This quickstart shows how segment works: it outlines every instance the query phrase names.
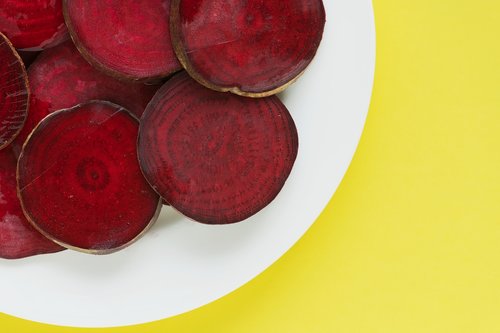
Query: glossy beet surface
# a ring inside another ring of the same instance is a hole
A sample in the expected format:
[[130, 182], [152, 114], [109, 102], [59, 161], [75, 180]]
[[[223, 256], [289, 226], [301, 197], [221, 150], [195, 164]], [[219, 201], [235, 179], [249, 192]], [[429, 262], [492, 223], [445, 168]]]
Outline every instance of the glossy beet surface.
[[14, 150], [18, 155], [25, 140], [34, 127], [47, 115], [59, 109], [68, 108], [87, 101], [96, 99], [109, 101], [123, 106], [134, 113], [137, 117], [141, 116], [145, 108], [159, 87], [137, 83], [121, 81], [106, 75], [89, 65], [81, 56], [70, 40], [52, 49], [44, 51], [29, 69], [28, 73], [31, 89], [31, 102], [25, 126], [13, 144]]
[[161, 204], [159, 196], [152, 190], [142, 175], [138, 164], [136, 146], [138, 130], [138, 122], [134, 117], [122, 108], [114, 104], [103, 102], [93, 102], [55, 113], [44, 119], [30, 137], [20, 157], [18, 169], [20, 196], [25, 212], [32, 222], [47, 236], [70, 248], [92, 253], [107, 253], [120, 249], [133, 241], [147, 229], [157, 217]]
[[116, 76], [137, 80], [150, 80], [167, 76], [181, 68], [175, 55], [170, 41], [169, 22], [170, 0], [64, 0], [65, 18], [72, 37], [84, 56], [92, 63], [103, 70]]
[[67, 30], [64, 21], [62, 10], [62, 0], [0, 0], [0, 32], [6, 34], [12, 42], [15, 47], [19, 49], [25, 49], [40, 50], [54, 46], [68, 38]]
[[321, 41], [325, 20], [324, 8], [321, 0], [284, 0], [276, 1], [254, 0], [173, 0], [171, 21], [172, 39], [177, 55], [192, 77], [210, 88], [222, 91], [231, 91], [239, 94], [257, 97], [273, 94], [282, 90], [302, 73], [313, 58]]
[[198, 84], [185, 73], [181, 73], [165, 84], [159, 91], [148, 106], [141, 121], [138, 150], [142, 170], [153, 188], [173, 207], [185, 215], [199, 222], [211, 224], [224, 224], [237, 222], [246, 219], [268, 205], [281, 190], [291, 170], [297, 154], [298, 138], [294, 122], [284, 105], [274, 96], [261, 99], [253, 99], [226, 93], [215, 92]]
[[29, 89], [26, 71], [21, 59], [6, 37], [0, 33], [0, 150], [4, 148], [13, 141], [23, 127], [27, 115], [29, 98]]
[[22, 258], [39, 254], [57, 252], [65, 249], [51, 241], [34, 229], [26, 219], [22, 211], [20, 202], [17, 196], [16, 183], [16, 168], [17, 162], [13, 153], [8, 149], [0, 151], [0, 258], [11, 259], [15, 259]]

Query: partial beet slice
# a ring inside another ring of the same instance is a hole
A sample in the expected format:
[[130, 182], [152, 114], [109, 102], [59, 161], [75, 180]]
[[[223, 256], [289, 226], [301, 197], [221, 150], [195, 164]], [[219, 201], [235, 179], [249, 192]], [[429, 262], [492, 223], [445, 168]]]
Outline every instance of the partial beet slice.
[[0, 150], [4, 148], [12, 142], [21, 130], [25, 122], [27, 115], [29, 99], [29, 90], [27, 74], [22, 60], [6, 36], [0, 33]]
[[0, 31], [6, 34], [16, 48], [21, 49], [40, 50], [52, 47], [67, 39], [68, 35], [62, 12], [62, 0], [4, 0], [0, 2]]
[[322, 0], [284, 0], [276, 1], [248, 0], [172, 0], [171, 19], [172, 42], [176, 53], [184, 67], [193, 78], [209, 88], [220, 91], [228, 91], [245, 96], [260, 97], [276, 94], [284, 89], [298, 78], [312, 60], [321, 41], [325, 22], [325, 12]]
[[9, 259], [18, 259], [39, 254], [59, 252], [64, 248], [51, 241], [34, 229], [26, 219], [21, 208], [16, 189], [16, 171], [17, 161], [14, 155], [10, 149], [5, 149], [0, 152], [0, 258]]
[[125, 79], [150, 81], [165, 77], [181, 69], [181, 66], [176, 57], [171, 44], [169, 28], [170, 0], [64, 0], [64, 15], [71, 35], [75, 43], [85, 58], [95, 66], [109, 74]]
[[116, 251], [132, 243], [148, 229], [156, 219], [161, 208], [161, 199], [150, 187], [141, 173], [137, 159], [136, 145], [138, 130], [138, 121], [134, 116], [118, 105], [107, 102], [94, 101], [68, 109], [59, 111], [45, 118], [32, 133], [25, 145], [18, 163], [18, 185], [21, 202], [26, 215], [32, 224], [49, 238], [66, 247], [93, 254], [103, 254]]
[[65, 108], [69, 108], [90, 100], [106, 100], [123, 106], [140, 118], [145, 108], [159, 87], [158, 85], [146, 85], [139, 83], [121, 81], [106, 75], [94, 68], [83, 59], [71, 41], [67, 41], [59, 46], [43, 52], [29, 69], [28, 73], [31, 89], [31, 100], [26, 124], [13, 145], [14, 152], [19, 155], [23, 144], [29, 134], [38, 123], [46, 116], [52, 112]]
[[149, 104], [141, 120], [138, 148], [138, 154], [142, 169], [150, 184], [172, 207], [196, 221], [209, 224], [227, 224], [244, 220], [268, 205], [281, 190], [291, 170], [297, 155], [298, 139], [296, 128], [288, 111], [276, 96], [259, 99], [254, 99], [213, 91], [198, 84], [184, 72], [176, 76], [164, 85]]

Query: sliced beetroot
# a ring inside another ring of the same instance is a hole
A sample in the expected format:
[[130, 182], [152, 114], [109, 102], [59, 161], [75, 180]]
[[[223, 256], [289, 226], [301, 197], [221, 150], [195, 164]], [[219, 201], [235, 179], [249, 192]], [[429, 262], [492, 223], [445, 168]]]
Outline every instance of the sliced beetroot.
[[191, 219], [208, 224], [224, 224], [237, 222], [246, 219], [268, 205], [281, 190], [291, 170], [297, 155], [298, 139], [295, 125], [288, 111], [276, 96], [259, 99], [254, 99], [213, 91], [198, 84], [184, 72], [174, 77], [161, 88], [148, 106], [141, 120], [138, 148], [138, 156], [145, 176], [156, 191], [174, 208]]
[[17, 259], [40, 254], [57, 252], [65, 249], [51, 241], [34, 229], [26, 219], [21, 208], [21, 205], [17, 196], [16, 183], [16, 171], [17, 161], [14, 155], [10, 149], [5, 149], [0, 152], [0, 258], [9, 259]]
[[149, 81], [168, 76], [182, 68], [176, 57], [171, 44], [169, 28], [170, 0], [64, 0], [64, 15], [71, 35], [75, 43], [86, 59], [98, 68], [114, 76], [135, 80], [145, 80]]
[[12, 142], [21, 130], [25, 122], [27, 116], [29, 97], [29, 91], [28, 80], [25, 68], [21, 59], [6, 36], [0, 33], [0, 150], [4, 148]]
[[25, 126], [13, 144], [13, 148], [17, 155], [20, 153], [23, 144], [29, 134], [38, 123], [47, 115], [57, 110], [72, 107], [90, 100], [107, 100], [120, 105], [131, 111], [139, 118], [159, 86], [155, 85], [146, 85], [139, 83], [121, 81], [106, 75], [94, 68], [83, 59], [72, 42], [68, 41], [54, 48], [44, 51], [29, 69], [28, 73], [31, 89], [30, 107]]
[[62, 0], [5, 0], [1, 1], [0, 16], [0, 31], [7, 35], [17, 49], [22, 49], [39, 50], [48, 48], [56, 45], [67, 39], [68, 35], [62, 12]]
[[146, 231], [157, 218], [161, 205], [161, 199], [150, 187], [141, 173], [137, 159], [136, 145], [138, 130], [138, 120], [120, 106], [106, 102], [94, 101], [54, 113], [43, 120], [30, 136], [21, 154], [18, 164], [18, 183], [21, 202], [26, 215], [33, 224], [47, 237], [66, 247], [89, 253], [101, 254], [113, 252], [130, 244]]
[[285, 0], [275, 1], [253, 0], [172, 0], [171, 17], [171, 25], [172, 41], [177, 55], [189, 74], [199, 82], [212, 89], [222, 91], [230, 91], [237, 94], [254, 97], [261, 97], [274, 94], [283, 90], [301, 74], [312, 60], [321, 41], [325, 22], [325, 11], [321, 0]]

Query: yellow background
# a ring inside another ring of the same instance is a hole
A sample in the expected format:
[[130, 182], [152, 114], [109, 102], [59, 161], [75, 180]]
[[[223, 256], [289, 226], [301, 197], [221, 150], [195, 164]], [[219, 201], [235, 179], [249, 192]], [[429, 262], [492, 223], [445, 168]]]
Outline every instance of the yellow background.
[[[142, 326], [101, 331], [108, 332], [284, 332], [387, 333], [500, 332], [500, 0], [374, 0], [377, 35], [377, 60], [374, 93], [365, 131], [352, 164], [341, 186], [324, 213], [302, 240], [279, 261], [253, 281], [219, 301], [184, 315]], [[1, 331], [73, 332], [86, 331], [42, 325], [0, 315]]]

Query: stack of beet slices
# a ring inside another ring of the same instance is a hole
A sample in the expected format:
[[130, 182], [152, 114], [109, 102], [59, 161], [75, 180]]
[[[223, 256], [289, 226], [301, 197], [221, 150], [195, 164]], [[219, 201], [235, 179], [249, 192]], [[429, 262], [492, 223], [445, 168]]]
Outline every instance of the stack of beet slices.
[[6, 1], [0, 9], [0, 258], [15, 259], [70, 249], [93, 254], [106, 254], [120, 250], [137, 240], [155, 223], [164, 202], [193, 221], [213, 225], [236, 223], [247, 219], [266, 207], [279, 194], [290, 174], [298, 153], [298, 135], [293, 119], [285, 106], [276, 95], [298, 79], [315, 56], [321, 40], [325, 22], [322, 0], [245, 1], [201, 0], [33, 0]]

